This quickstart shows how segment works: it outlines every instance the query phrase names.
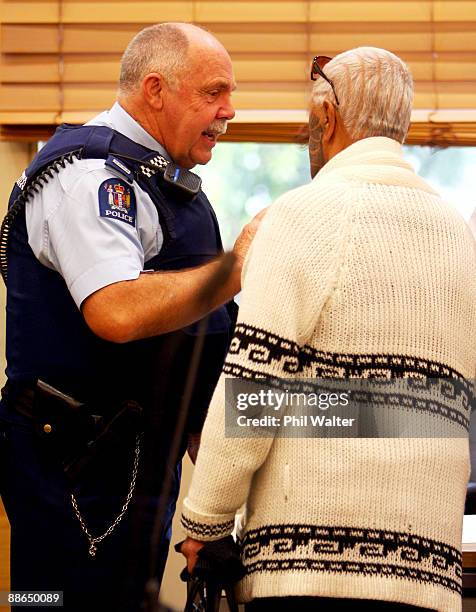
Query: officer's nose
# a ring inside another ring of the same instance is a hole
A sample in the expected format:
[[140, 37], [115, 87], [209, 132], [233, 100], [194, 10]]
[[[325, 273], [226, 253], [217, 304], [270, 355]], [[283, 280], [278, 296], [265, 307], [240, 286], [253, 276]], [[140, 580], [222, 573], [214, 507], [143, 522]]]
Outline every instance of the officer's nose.
[[227, 102], [221, 107], [217, 116], [218, 119], [225, 119], [230, 120], [234, 118], [235, 114], [235, 110], [230, 98], [228, 98]]

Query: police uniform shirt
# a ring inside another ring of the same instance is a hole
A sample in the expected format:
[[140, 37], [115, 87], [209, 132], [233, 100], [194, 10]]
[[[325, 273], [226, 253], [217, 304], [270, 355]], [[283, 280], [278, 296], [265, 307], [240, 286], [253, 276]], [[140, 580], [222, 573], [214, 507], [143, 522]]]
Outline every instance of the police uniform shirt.
[[[148, 194], [141, 190], [135, 182], [131, 185], [120, 174], [116, 174], [107, 167], [103, 159], [81, 159], [69, 164], [33, 198], [26, 205], [26, 221], [30, 247], [40, 262], [61, 274], [78, 308], [84, 299], [99, 289], [116, 282], [136, 279], [144, 268], [144, 262], [159, 254], [163, 241], [163, 237], [156, 208]], [[114, 129], [137, 143], [153, 150], [170, 159], [163, 147], [148, 133], [116, 102], [111, 109], [100, 114], [86, 125], [103, 125]]]

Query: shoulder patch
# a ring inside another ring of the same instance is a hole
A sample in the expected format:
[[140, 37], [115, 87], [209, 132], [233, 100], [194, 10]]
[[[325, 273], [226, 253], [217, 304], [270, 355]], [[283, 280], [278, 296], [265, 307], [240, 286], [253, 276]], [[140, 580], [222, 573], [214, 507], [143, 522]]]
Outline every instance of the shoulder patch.
[[134, 226], [136, 217], [136, 198], [133, 188], [124, 180], [114, 178], [110, 178], [102, 182], [99, 188], [98, 195], [100, 216], [111, 219], [122, 221]]

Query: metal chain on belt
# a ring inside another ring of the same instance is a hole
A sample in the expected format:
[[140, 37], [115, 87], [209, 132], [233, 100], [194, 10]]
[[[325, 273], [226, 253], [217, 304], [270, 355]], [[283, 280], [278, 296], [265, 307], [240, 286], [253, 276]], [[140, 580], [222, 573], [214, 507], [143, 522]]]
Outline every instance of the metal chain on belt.
[[95, 537], [91, 535], [78, 507], [77, 501], [73, 493], [71, 493], [71, 500], [74, 511], [83, 531], [88, 539], [89, 543], [89, 553], [91, 557], [95, 557], [97, 549], [96, 545], [106, 538], [118, 526], [125, 514], [128, 508], [132, 498], [136, 483], [141, 447], [141, 437], [139, 433], [136, 437], [136, 442], [134, 454], [134, 460], [131, 481], [128, 493], [125, 501], [120, 512], [112, 523], [102, 535]]

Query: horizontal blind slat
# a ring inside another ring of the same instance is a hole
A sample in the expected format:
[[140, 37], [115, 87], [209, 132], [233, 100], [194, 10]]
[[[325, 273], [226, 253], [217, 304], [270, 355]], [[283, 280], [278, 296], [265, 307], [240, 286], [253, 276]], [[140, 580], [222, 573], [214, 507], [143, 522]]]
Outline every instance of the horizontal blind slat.
[[2, 17], [1, 22], [6, 23], [58, 23], [60, 13], [58, 0], [35, 2], [12, 1], [4, 0], [2, 8]]
[[91, 10], [86, 10], [87, 3], [80, 1], [63, 3], [62, 21], [66, 24], [75, 23], [128, 23], [132, 21], [152, 24], [158, 21], [181, 21], [190, 22], [193, 18], [193, 2], [189, 1], [175, 2], [145, 2], [141, 1], [121, 2], [95, 2], [90, 4]]
[[476, 107], [476, 2], [468, 0], [429, 0], [310, 0], [230, 0], [176, 0], [102, 0], [98, 2], [91, 0], [6, 0], [2, 5], [1, 51], [0, 122], [17, 120], [25, 131], [25, 117], [31, 112], [32, 124], [55, 120], [60, 112], [69, 117], [83, 117], [109, 106], [115, 98], [120, 56], [132, 36], [143, 27], [158, 20], [194, 20], [211, 30], [223, 43], [232, 56], [238, 88], [233, 97], [237, 109], [287, 110], [306, 109], [309, 95], [309, 64], [314, 53], [333, 55], [356, 46], [380, 46], [395, 52], [410, 65], [415, 81], [415, 109], [470, 109]]
[[[299, 58], [268, 57], [264, 59], [258, 55], [246, 56], [236, 54], [232, 56], [236, 80], [240, 89], [246, 83], [274, 83], [281, 82], [300, 83], [304, 88], [309, 74], [310, 59], [304, 54]], [[2, 83], [33, 83], [60, 82], [60, 77], [56, 55], [35, 55], [24, 54], [9, 56], [2, 64]], [[112, 54], [100, 59], [95, 55], [79, 54], [65, 54], [64, 59], [64, 72], [63, 79], [65, 83], [116, 83], [119, 75], [119, 65], [120, 55]], [[432, 81], [434, 69], [437, 81], [464, 83], [476, 81], [476, 57], [463, 55], [453, 60], [435, 61], [435, 68], [429, 59], [406, 59], [412, 72], [417, 88], [421, 87], [419, 82]]]

